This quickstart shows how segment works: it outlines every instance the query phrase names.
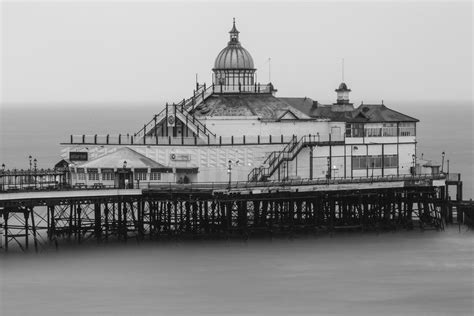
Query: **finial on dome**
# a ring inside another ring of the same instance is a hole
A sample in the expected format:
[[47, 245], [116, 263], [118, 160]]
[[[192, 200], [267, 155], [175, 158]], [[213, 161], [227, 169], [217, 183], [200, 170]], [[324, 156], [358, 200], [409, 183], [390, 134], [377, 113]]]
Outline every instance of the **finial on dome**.
[[238, 42], [239, 38], [238, 37], [239, 32], [236, 28], [235, 21], [235, 16], [233, 19], [233, 26], [230, 32], [230, 38], [231, 42]]

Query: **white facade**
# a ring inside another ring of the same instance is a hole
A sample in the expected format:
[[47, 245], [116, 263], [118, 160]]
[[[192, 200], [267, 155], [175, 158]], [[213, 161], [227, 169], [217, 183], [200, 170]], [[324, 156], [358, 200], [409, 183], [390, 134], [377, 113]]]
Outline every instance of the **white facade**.
[[[301, 179], [379, 177], [406, 175], [416, 170], [416, 119], [391, 110], [383, 105], [361, 105], [355, 109], [349, 99], [349, 90], [344, 82], [336, 89], [337, 99], [333, 105], [325, 106], [306, 98], [277, 98], [272, 84], [262, 85], [254, 83], [254, 69], [252, 57], [239, 43], [239, 34], [234, 23], [229, 44], [219, 54], [214, 65], [214, 81], [212, 86], [198, 85], [192, 97], [177, 104], [169, 105], [133, 136], [121, 137], [71, 137], [69, 142], [63, 144], [62, 157], [73, 161], [73, 170], [87, 173], [86, 162], [71, 159], [79, 153], [87, 153], [87, 161], [109, 156], [124, 146], [171, 171], [151, 180], [152, 168], [141, 182], [180, 182], [184, 178], [192, 182], [207, 182], [250, 181]], [[112, 185], [113, 180], [92, 177], [93, 181], [78, 173], [72, 181], [99, 182]], [[137, 172], [133, 166], [128, 166], [132, 178]], [[119, 173], [119, 168], [115, 167], [114, 172]], [[103, 169], [111, 168], [104, 164]]]

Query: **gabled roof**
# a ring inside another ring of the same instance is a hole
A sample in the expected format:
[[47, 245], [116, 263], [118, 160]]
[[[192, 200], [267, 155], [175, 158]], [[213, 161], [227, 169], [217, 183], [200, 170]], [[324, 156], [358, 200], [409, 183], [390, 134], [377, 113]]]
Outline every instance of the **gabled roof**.
[[315, 118], [324, 118], [332, 120], [330, 121], [351, 122], [418, 122], [419, 120], [391, 109], [382, 104], [362, 104], [357, 108], [352, 111], [333, 111], [331, 105], [323, 105], [309, 98], [278, 98], [309, 116]]
[[205, 100], [203, 104], [197, 107], [193, 112], [198, 116], [205, 116], [209, 117], [218, 116], [257, 116], [263, 120], [277, 120], [289, 110], [298, 119], [309, 119], [310, 117], [298, 109], [270, 94], [239, 94], [225, 95], [217, 94], [211, 96]]
[[127, 147], [122, 148], [114, 152], [90, 161], [86, 162], [78, 167], [83, 168], [122, 168], [125, 160], [127, 168], [161, 168], [166, 167], [161, 164]]
[[358, 114], [363, 114], [363, 116], [367, 118], [366, 120], [370, 122], [418, 122], [419, 120], [391, 109], [382, 104], [375, 104], [369, 105], [365, 104], [361, 104], [358, 108], [354, 110], [354, 118], [360, 115]]
[[282, 111], [282, 112], [277, 119], [278, 120], [294, 120], [299, 118], [290, 110], [284, 110], [286, 111]]
[[315, 110], [317, 106], [317, 101], [315, 101], [310, 98], [304, 97], [305, 98], [300, 97], [296, 98], [297, 97], [280, 97], [279, 100], [302, 112], [311, 117], [315, 117], [314, 116], [313, 110]]

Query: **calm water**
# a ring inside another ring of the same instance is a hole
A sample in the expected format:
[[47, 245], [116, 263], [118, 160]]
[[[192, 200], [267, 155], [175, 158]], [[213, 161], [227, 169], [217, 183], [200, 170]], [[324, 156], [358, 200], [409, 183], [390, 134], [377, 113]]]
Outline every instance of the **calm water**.
[[[473, 313], [474, 263], [474, 233], [463, 228], [461, 232], [453, 227], [443, 232], [404, 232], [377, 234], [337, 234], [333, 237], [317, 236], [293, 239], [204, 242], [135, 243], [62, 247], [59, 252], [51, 251], [39, 254], [12, 254], [0, 256], [0, 315], [85, 315], [224, 315], [344, 315], [469, 315]], [[133, 132], [157, 110], [148, 105], [138, 106], [125, 105], [100, 107], [78, 105], [67, 110], [60, 107], [21, 107], [1, 109], [0, 160], [9, 167], [27, 168], [30, 153], [39, 160], [39, 167], [49, 167], [59, 160], [59, 142], [68, 134]], [[442, 151], [446, 151], [452, 172], [463, 172], [465, 198], [473, 195], [473, 116], [471, 104], [401, 103], [396, 109], [421, 119], [418, 129], [419, 153], [439, 161]]]
[[164, 243], [93, 246], [70, 249], [62, 248], [57, 253], [52, 251], [38, 255], [30, 254], [18, 254], [0, 258], [1, 303], [0, 314], [5, 315], [29, 315], [38, 312], [42, 315], [280, 315], [470, 315], [473, 310], [473, 231], [460, 232], [454, 227], [444, 232], [404, 232], [377, 234], [337, 234], [333, 237], [324, 236], [293, 239], [236, 241]]

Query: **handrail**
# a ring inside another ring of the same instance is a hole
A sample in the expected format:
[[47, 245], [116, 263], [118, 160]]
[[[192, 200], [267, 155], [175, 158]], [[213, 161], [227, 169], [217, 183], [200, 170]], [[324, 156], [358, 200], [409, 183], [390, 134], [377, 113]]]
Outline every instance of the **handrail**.
[[[184, 190], [188, 189], [243, 189], [281, 187], [288, 188], [293, 186], [316, 185], [349, 184], [383, 182], [390, 182], [407, 181], [414, 182], [422, 180], [440, 180], [448, 178], [446, 174], [439, 174], [435, 175], [431, 174], [410, 175], [398, 175], [367, 177], [362, 177], [346, 178], [342, 177], [327, 179], [312, 179], [306, 178], [281, 181], [236, 181], [231, 183], [230, 188], [228, 182], [198, 182], [186, 184], [178, 184], [173, 182], [153, 183], [142, 183], [138, 189], [151, 190], [154, 188], [161, 189], [169, 188], [170, 190], [177, 189]], [[53, 188], [49, 187], [39, 188], [26, 187], [25, 189], [18, 188], [20, 192], [39, 191], [77, 191], [102, 190], [106, 189], [115, 190], [120, 187], [104, 185], [98, 186], [94, 184], [88, 186], [84, 185], [74, 187], [59, 183]], [[2, 192], [8, 193], [7, 190]]]
[[[264, 164], [269, 165], [266, 167], [263, 166], [255, 168], [249, 173], [248, 178], [249, 181], [257, 181], [264, 178], [272, 175], [275, 171], [278, 166], [285, 160], [290, 160], [294, 159], [295, 155], [305, 146], [313, 144], [317, 145], [321, 143], [321, 137], [318, 133], [318, 135], [303, 135], [297, 142], [295, 136], [281, 151], [277, 151], [270, 153], [268, 157], [264, 160]], [[331, 135], [330, 133], [328, 141], [331, 142]]]
[[[187, 99], [185, 99], [177, 103], [175, 106], [179, 107], [179, 106], [183, 108], [185, 110], [191, 106], [189, 105], [194, 105], [195, 107], [194, 101], [198, 99], [199, 97], [203, 97], [203, 100], [207, 97], [212, 94], [211, 87], [212, 88], [214, 87], [212, 86], [206, 87], [205, 85], [201, 85], [198, 90], [194, 92], [193, 96]], [[158, 121], [158, 117], [160, 117], [159, 121], [163, 118], [161, 118], [166, 111], [166, 107], [159, 112], [159, 113], [154, 115], [152, 119], [141, 128], [138, 132], [134, 133], [134, 137], [145, 137], [146, 135], [145, 134], [151, 124], [155, 122], [155, 119], [157, 123]], [[206, 92], [209, 92], [207, 91], [211, 91], [211, 93], [207, 96], [205, 96]]]
[[[196, 125], [196, 123], [201, 127], [204, 134], [208, 135], [208, 133], [214, 137], [216, 137], [216, 134], [212, 133], [202, 122], [183, 108], [180, 109], [179, 106], [176, 106], [178, 112], [184, 115], [188, 119], [188, 123], [190, 122], [195, 125]], [[190, 116], [191, 118], [190, 120], [189, 118]], [[197, 129], [199, 130], [199, 126]]]

